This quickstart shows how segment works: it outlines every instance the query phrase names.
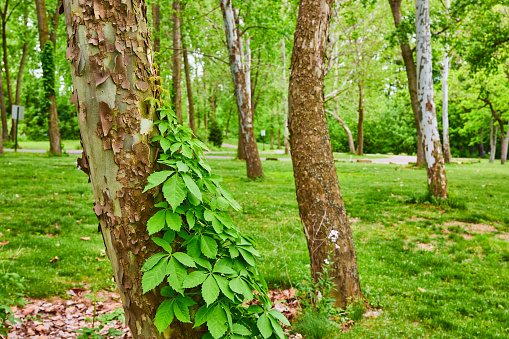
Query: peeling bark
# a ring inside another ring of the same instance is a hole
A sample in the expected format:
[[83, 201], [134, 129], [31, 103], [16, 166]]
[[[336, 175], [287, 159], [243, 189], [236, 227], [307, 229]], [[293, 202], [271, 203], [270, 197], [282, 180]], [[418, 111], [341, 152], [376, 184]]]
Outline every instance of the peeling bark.
[[188, 101], [188, 122], [189, 126], [193, 132], [194, 136], [196, 136], [195, 114], [194, 111], [194, 102], [192, 90], [192, 85], [189, 66], [187, 50], [185, 45], [183, 45], [183, 54], [185, 74], [186, 78], [186, 82]]
[[172, 102], [175, 112], [180, 124], [182, 124], [182, 114], [181, 91], [182, 46], [181, 41], [181, 25], [180, 14], [181, 6], [179, 0], [173, 2], [172, 8], [173, 10], [172, 16], [173, 26], [173, 33], [172, 37], [173, 43], [172, 66], [172, 84], [173, 88], [172, 97]]
[[426, 157], [428, 182], [428, 190], [433, 196], [444, 199], [448, 197], [447, 189], [448, 189], [443, 156], [438, 127], [435, 108], [433, 85], [431, 44], [429, 8], [429, 0], [416, 0], [416, 41], [417, 67], [418, 89], [417, 93], [420, 109], [422, 113], [421, 130], [423, 137], [423, 145]]
[[95, 200], [94, 211], [99, 218], [100, 228], [123, 304], [127, 323], [134, 339], [159, 338], [202, 338], [203, 329], [192, 329], [192, 325], [175, 321], [160, 335], [153, 322], [157, 308], [164, 298], [159, 295], [158, 290], [142, 294], [141, 279], [141, 269], [144, 261], [161, 250], [150, 238], [146, 229], [147, 220], [154, 214], [154, 200], [153, 191], [142, 193], [148, 177], [154, 171], [157, 149], [150, 141], [155, 132], [152, 123], [156, 118], [154, 107], [146, 99], [159, 97], [155, 86], [149, 79], [156, 76], [152, 61], [150, 36], [147, 25], [146, 6], [143, 0], [124, 1], [118, 0], [101, 1], [65, 0], [65, 16], [67, 32], [67, 58], [70, 62], [74, 91], [71, 98], [77, 109], [84, 153], [78, 163], [89, 171]]
[[[424, 164], [426, 160], [423, 145], [423, 138], [420, 123], [421, 125], [422, 113], [420, 110], [417, 93], [417, 72], [412, 50], [409, 44], [399, 39], [402, 57], [404, 62], [408, 81], [408, 86], [411, 102], [412, 110], [414, 114], [414, 118], [417, 132], [417, 165], [420, 166]], [[402, 0], [389, 0], [389, 2], [393, 16], [396, 28], [398, 28], [402, 20], [401, 5]]]
[[289, 86], [289, 124], [291, 152], [299, 211], [307, 241], [311, 264], [312, 277], [317, 280], [325, 260], [330, 256], [333, 262], [331, 275], [336, 286], [331, 293], [336, 301], [336, 306], [344, 308], [350, 302], [363, 298], [359, 281], [357, 262], [351, 230], [341, 193], [333, 156], [327, 124], [324, 102], [324, 77], [326, 61], [326, 45], [333, 0], [301, 0], [294, 39]]
[[[250, 178], [255, 178], [263, 176], [263, 171], [254, 134], [253, 120], [250, 93], [250, 87], [246, 80], [246, 71], [241, 59], [241, 47], [238, 39], [232, 7], [231, 0], [220, 0], [228, 47], [229, 58], [234, 87], [234, 91], [236, 99], [239, 117], [239, 130], [240, 128], [239, 140], [242, 138], [246, 158], [247, 176]], [[240, 148], [240, 140], [239, 142], [239, 150]]]

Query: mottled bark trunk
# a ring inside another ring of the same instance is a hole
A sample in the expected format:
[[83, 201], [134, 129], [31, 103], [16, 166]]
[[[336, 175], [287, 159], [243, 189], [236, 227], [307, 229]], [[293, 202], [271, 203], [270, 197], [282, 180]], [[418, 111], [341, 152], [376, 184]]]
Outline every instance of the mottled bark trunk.
[[433, 196], [444, 199], [448, 197], [447, 188], [447, 181], [436, 115], [434, 98], [433, 85], [432, 62], [429, 5], [429, 0], [416, 0], [416, 48], [417, 60], [418, 98], [420, 109], [422, 113], [421, 128], [424, 144], [423, 144], [426, 157], [428, 181], [428, 190]]
[[[28, 40], [26, 40], [23, 46], [22, 51], [22, 55], [19, 66], [16, 84], [16, 88], [15, 105], [19, 105], [20, 103], [21, 85], [22, 81], [22, 77], [26, 60], [28, 49]], [[14, 135], [16, 130], [17, 120], [12, 119], [12, 125], [10, 134], [12, 140], [16, 139]], [[24, 23], [26, 27], [28, 20], [28, 6], [26, 6], [24, 14]]]
[[[50, 153], [58, 155], [62, 153], [58, 115], [56, 104], [56, 95], [54, 91], [49, 91], [46, 95], [48, 103], [48, 133], [50, 141]], [[48, 41], [53, 42], [53, 47], [55, 47], [54, 41], [50, 41], [50, 37], [46, 9], [44, 0], [36, 0], [36, 6], [40, 46], [41, 52]], [[47, 69], [43, 62], [43, 73], [49, 74], [49, 72], [54, 72], [54, 69]], [[56, 40], [56, 33], [55, 38]]]
[[172, 8], [173, 12], [172, 14], [173, 30], [172, 38], [173, 42], [172, 67], [172, 84], [173, 88], [172, 97], [172, 103], [177, 117], [181, 125], [182, 123], [182, 114], [181, 91], [182, 46], [181, 41], [181, 23], [180, 14], [181, 6], [179, 0], [173, 2]]
[[278, 127], [277, 135], [277, 139], [278, 149], [282, 148], [281, 147], [280, 131], [281, 129], [280, 115], [280, 111], [278, 107], [277, 113]]
[[188, 118], [189, 126], [193, 132], [196, 137], [195, 115], [194, 108], [194, 102], [192, 90], [192, 84], [191, 80], [190, 73], [188, 58], [186, 46], [183, 43], [183, 54], [185, 73], [186, 78], [186, 82], [188, 101]]
[[294, 39], [289, 86], [289, 124], [291, 151], [299, 210], [307, 240], [311, 263], [311, 271], [313, 278], [317, 280], [323, 264], [330, 257], [333, 262], [331, 274], [336, 287], [330, 292], [336, 301], [336, 305], [343, 308], [349, 303], [362, 297], [352, 234], [341, 194], [328, 131], [324, 102], [324, 75], [326, 59], [326, 42], [333, 0], [301, 0]]
[[496, 152], [496, 148], [498, 129], [498, 125], [496, 125], [494, 119], [491, 120], [490, 137], [490, 158], [489, 163], [494, 163]]
[[68, 43], [67, 56], [71, 64], [74, 92], [71, 98], [77, 108], [84, 153], [83, 158], [77, 162], [90, 175], [95, 201], [94, 210], [99, 219], [100, 227], [124, 308], [127, 323], [134, 338], [200, 338], [203, 334], [192, 328], [192, 324], [186, 324], [175, 321], [163, 334], [159, 334], [153, 322], [156, 310], [163, 299], [156, 290], [142, 295], [140, 271], [145, 260], [161, 250], [150, 238], [146, 229], [147, 221], [154, 211], [154, 198], [150, 192], [142, 193], [147, 182], [147, 178], [154, 169], [157, 152], [150, 139], [156, 132], [152, 122], [157, 119], [154, 108], [147, 99], [155, 96], [155, 88], [150, 79], [155, 73], [151, 58], [147, 53], [151, 47], [143, 0], [102, 2], [89, 2], [78, 0], [65, 0], [65, 11]]
[[363, 84], [361, 80], [359, 80], [358, 85], [359, 94], [358, 113], [358, 118], [357, 139], [357, 145], [356, 154], [359, 155], [363, 155], [363, 132], [364, 110], [364, 105], [363, 88]]
[[[409, 93], [410, 95], [412, 109], [417, 132], [417, 165], [420, 166], [424, 164], [426, 160], [423, 145], [423, 138], [420, 124], [421, 124], [422, 113], [420, 110], [417, 93], [417, 72], [412, 50], [408, 42], [399, 39], [402, 57], [404, 62], [407, 76]], [[389, 0], [389, 2], [393, 16], [396, 28], [398, 28], [402, 20], [401, 5], [401, 0]]]
[[507, 159], [508, 152], [509, 138], [509, 123], [508, 121], [507, 131], [505, 137], [504, 134], [504, 130], [502, 129], [501, 139], [502, 143], [501, 144], [501, 164], [504, 165]]
[[237, 35], [232, 7], [231, 0], [220, 0], [228, 46], [229, 58], [234, 87], [234, 91], [236, 99], [240, 123], [240, 132], [239, 139], [243, 138], [244, 148], [246, 157], [247, 177], [254, 178], [263, 176], [263, 170], [254, 135], [253, 120], [251, 107], [250, 88], [246, 82], [246, 69], [242, 63], [239, 42]]

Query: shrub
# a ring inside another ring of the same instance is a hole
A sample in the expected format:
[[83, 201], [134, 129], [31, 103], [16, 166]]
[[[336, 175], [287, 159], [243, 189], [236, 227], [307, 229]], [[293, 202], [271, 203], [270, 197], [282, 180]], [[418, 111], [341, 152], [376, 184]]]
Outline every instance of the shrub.
[[210, 128], [210, 130], [208, 139], [213, 145], [220, 148], [223, 142], [223, 133], [216, 120], [215, 120], [211, 123]]

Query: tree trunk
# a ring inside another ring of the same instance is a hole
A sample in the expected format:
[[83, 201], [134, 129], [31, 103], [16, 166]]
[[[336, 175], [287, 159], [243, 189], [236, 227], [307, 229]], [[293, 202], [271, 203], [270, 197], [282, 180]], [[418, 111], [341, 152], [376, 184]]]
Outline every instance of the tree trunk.
[[244, 144], [244, 137], [243, 139], [242, 134], [241, 121], [239, 116], [239, 121], [238, 138], [237, 157], [238, 160], [246, 161], [246, 154]]
[[157, 56], [160, 51], [160, 7], [158, 3], [153, 3], [152, 6], [152, 15], [154, 34], [154, 39], [153, 50], [155, 55]]
[[278, 108], [277, 112], [278, 128], [277, 135], [277, 139], [278, 149], [282, 148], [281, 147], [280, 132], [281, 127], [280, 116], [280, 109]]
[[350, 130], [346, 124], [341, 118], [338, 113], [338, 99], [336, 96], [335, 101], [335, 109], [334, 113], [328, 111], [342, 126], [346, 133], [348, 138], [349, 146], [349, 152], [353, 154], [357, 153], [356, 152], [353, 139], [352, 134]]
[[190, 73], [188, 58], [186, 46], [183, 43], [183, 55], [186, 81], [188, 100], [188, 112], [189, 126], [193, 132], [196, 137], [195, 115], [194, 110], [194, 105], [192, 89], [192, 84], [191, 80]]
[[[26, 60], [28, 49], [28, 40], [26, 40], [23, 46], [22, 51], [22, 56], [20, 62], [16, 84], [16, 90], [15, 105], [19, 105], [20, 103], [21, 85], [22, 81], [22, 77]], [[15, 134], [14, 136], [16, 130], [17, 120], [13, 119], [12, 118], [12, 122], [10, 135], [12, 140], [15, 140]], [[28, 6], [26, 6], [24, 14], [24, 23], [26, 27], [28, 20]]]
[[[423, 145], [424, 146], [421, 128], [421, 121], [422, 113], [420, 110], [417, 93], [417, 72], [412, 50], [408, 42], [400, 39], [399, 40], [402, 56], [405, 66], [408, 81], [408, 85], [412, 109], [416, 126], [417, 134], [417, 165], [420, 166], [424, 164], [426, 160]], [[398, 28], [402, 20], [401, 5], [401, 0], [389, 0], [389, 2], [393, 16], [396, 28]]]
[[417, 65], [418, 91], [418, 100], [422, 114], [421, 127], [423, 138], [426, 157], [428, 181], [428, 190], [434, 196], [443, 199], [448, 198], [447, 187], [447, 181], [436, 115], [434, 98], [433, 85], [432, 62], [429, 5], [429, 0], [416, 0], [416, 43]]
[[7, 116], [6, 110], [5, 99], [3, 84], [3, 80], [2, 73], [0, 70], [0, 108], [1, 112], [2, 130], [2, 137], [0, 137], [1, 141], [1, 152], [0, 154], [3, 154], [3, 140], [8, 140]]
[[483, 141], [483, 128], [480, 128], [479, 133], [479, 135], [480, 141], [478, 145], [479, 151], [479, 155], [481, 158], [485, 158], [485, 153]]
[[231, 106], [228, 114], [226, 126], [225, 133], [225, 139], [227, 139], [228, 138], [229, 126], [230, 121], [231, 117], [232, 109], [233, 109]]
[[287, 105], [288, 103], [286, 95], [286, 86], [287, 82], [286, 77], [286, 49], [284, 37], [281, 39], [282, 49], [282, 58], [283, 60], [282, 75], [284, 87], [283, 94], [283, 128], [284, 140], [285, 154], [290, 154], [288, 135], [289, 137], [288, 126], [288, 116]]
[[[46, 96], [48, 103], [49, 118], [48, 119], [48, 131], [50, 142], [50, 153], [58, 155], [62, 153], [57, 107], [56, 106], [56, 95], [54, 90], [47, 91]], [[38, 24], [40, 48], [42, 52], [47, 42], [53, 43], [53, 49], [55, 45], [50, 39], [47, 17], [45, 4], [45, 0], [36, 0], [36, 7]], [[54, 78], [54, 58], [53, 61], [53, 67], [48, 67], [42, 62], [43, 73], [43, 77]]]
[[214, 86], [211, 86], [211, 95], [210, 99], [211, 109], [211, 121], [209, 122], [213, 122], [215, 120], [215, 116], [217, 99], [215, 93], [217, 88], [215, 84]]
[[505, 137], [504, 136], [503, 130], [502, 129], [501, 140], [501, 164], [504, 165], [507, 159], [508, 152], [509, 136], [509, 121], [507, 131]]
[[7, 15], [8, 6], [6, 1], [5, 11], [2, 20], [2, 38], [3, 60], [3, 66], [5, 73], [5, 78], [8, 95], [9, 107], [11, 107], [14, 103], [12, 87], [8, 60], [7, 41], [7, 34], [6, 30], [7, 18], [4, 16]]
[[496, 152], [496, 148], [498, 129], [498, 125], [494, 123], [494, 119], [491, 119], [490, 138], [490, 158], [489, 163], [494, 163]]
[[349, 303], [362, 298], [353, 239], [341, 194], [328, 131], [324, 102], [324, 75], [326, 59], [326, 42], [333, 0], [314, 1], [310, 0], [301, 0], [296, 29], [294, 37], [295, 41], [292, 55], [289, 88], [289, 125], [292, 160], [300, 215], [306, 236], [310, 255], [312, 277], [317, 280], [325, 262], [330, 258], [332, 262], [334, 288], [331, 293], [336, 301], [335, 305], [344, 308]]
[[240, 132], [239, 139], [243, 138], [244, 148], [246, 157], [247, 177], [254, 178], [263, 176], [263, 170], [254, 135], [253, 120], [251, 107], [250, 88], [246, 82], [246, 71], [241, 61], [240, 45], [237, 35], [232, 7], [231, 0], [221, 0], [221, 6], [228, 45], [229, 58], [234, 87], [234, 91], [237, 104], [240, 123]]
[[[444, 163], [451, 163], [451, 155], [449, 137], [449, 130], [448, 107], [448, 79], [449, 75], [450, 63], [448, 52], [449, 48], [448, 44], [446, 44], [443, 59], [443, 80], [442, 87], [443, 97], [442, 112], [443, 134]], [[450, 0], [445, 0], [446, 11], [449, 12], [450, 4]], [[446, 34], [446, 40], [449, 36], [448, 31]]]
[[173, 43], [172, 66], [172, 83], [173, 89], [172, 102], [175, 112], [180, 124], [182, 124], [182, 114], [181, 91], [182, 46], [181, 41], [181, 27], [180, 12], [181, 6], [179, 0], [174, 0], [172, 6], [173, 36], [172, 34]]
[[359, 113], [358, 121], [357, 142], [357, 147], [356, 154], [359, 155], [363, 155], [363, 132], [364, 110], [364, 106], [363, 87], [362, 80], [359, 80], [358, 84], [359, 94], [359, 98], [358, 115]]
[[274, 115], [274, 111], [272, 111], [271, 114], [271, 134], [270, 145], [270, 149], [274, 149], [274, 136], [273, 125]]
[[[147, 182], [147, 178], [154, 169], [157, 152], [150, 141], [153, 134], [153, 121], [157, 119], [154, 109], [146, 99], [155, 97], [155, 87], [149, 78], [156, 75], [150, 56], [146, 54], [151, 48], [150, 36], [148, 30], [143, 1], [124, 2], [116, 0], [108, 4], [65, 0], [65, 11], [68, 43], [67, 56], [71, 64], [74, 92], [71, 98], [77, 107], [80, 129], [84, 151], [83, 158], [78, 161], [80, 167], [89, 173], [95, 200], [94, 212], [98, 215], [100, 227], [124, 308], [127, 323], [135, 339], [176, 338], [200, 338], [204, 333], [192, 328], [192, 324], [186, 324], [176, 321], [160, 335], [153, 322], [157, 308], [164, 298], [156, 291], [142, 294], [141, 277], [140, 271], [145, 260], [161, 250], [148, 235], [146, 228], [147, 219], [154, 213], [154, 198], [150, 192], [142, 193]], [[103, 35], [108, 44], [89, 38]]]

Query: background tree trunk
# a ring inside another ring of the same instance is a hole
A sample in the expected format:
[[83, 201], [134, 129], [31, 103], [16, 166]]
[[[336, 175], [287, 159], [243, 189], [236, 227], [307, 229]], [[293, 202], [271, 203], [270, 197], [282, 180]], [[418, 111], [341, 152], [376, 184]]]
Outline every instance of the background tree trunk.
[[502, 129], [501, 140], [501, 164], [504, 165], [507, 159], [508, 152], [509, 136], [509, 121], [508, 124], [506, 135], [504, 137], [504, 132]]
[[[449, 137], [449, 130], [448, 107], [448, 81], [450, 66], [450, 61], [448, 52], [449, 50], [449, 46], [446, 42], [445, 50], [443, 58], [443, 78], [442, 87], [443, 97], [442, 112], [443, 134], [444, 163], [451, 163], [451, 155]], [[445, 0], [445, 4], [447, 13], [449, 12], [450, 4], [450, 0]], [[448, 31], [446, 33], [446, 40], [449, 36]]]
[[155, 55], [157, 56], [157, 55], [160, 51], [160, 7], [158, 3], [153, 3], [152, 6], [152, 17], [154, 33], [154, 39], [153, 50]]
[[489, 163], [494, 163], [496, 152], [496, 147], [498, 130], [498, 126], [495, 122], [494, 119], [491, 119], [490, 138], [490, 158]]
[[0, 72], [0, 108], [1, 112], [2, 128], [2, 136], [0, 139], [2, 139], [2, 146], [1, 150], [2, 150], [1, 154], [3, 154], [3, 140], [8, 140], [7, 116], [5, 101], [5, 98], [3, 84], [3, 78], [1, 70]]
[[238, 138], [237, 159], [240, 160], [245, 161], [246, 159], [246, 154], [244, 144], [244, 139], [242, 136], [241, 120], [239, 116], [239, 121]]
[[186, 46], [183, 43], [183, 55], [186, 81], [188, 100], [188, 112], [189, 126], [193, 132], [196, 137], [195, 113], [194, 112], [194, 102], [192, 90], [192, 85], [189, 66], [188, 57]]
[[181, 25], [180, 14], [181, 6], [179, 0], [173, 2], [172, 6], [173, 14], [172, 12], [173, 32], [172, 38], [173, 42], [172, 67], [172, 82], [173, 88], [172, 103], [177, 117], [181, 125], [182, 123], [182, 114], [181, 91], [182, 46], [181, 39]]
[[358, 115], [359, 113], [358, 120], [357, 142], [357, 147], [356, 154], [359, 155], [363, 155], [363, 132], [364, 110], [364, 104], [363, 89], [363, 85], [362, 80], [359, 80], [358, 85], [359, 92], [359, 96]]
[[429, 0], [416, 0], [416, 50], [417, 58], [418, 100], [422, 114], [421, 127], [423, 138], [426, 157], [428, 181], [428, 190], [433, 196], [444, 199], [448, 197], [447, 188], [448, 190], [443, 156], [438, 129], [435, 107], [433, 87], [432, 60], [429, 8]]
[[[62, 154], [58, 114], [56, 104], [56, 95], [54, 91], [51, 91], [45, 94], [49, 103], [48, 106], [49, 115], [48, 113], [48, 131], [50, 142], [50, 153], [55, 154]], [[55, 41], [51, 41], [50, 38], [46, 9], [44, 0], [36, 0], [36, 8], [37, 14], [39, 35], [40, 49], [42, 51], [46, 43], [50, 41], [53, 43], [53, 48], [55, 48]], [[49, 74], [50, 71], [54, 73], [54, 69], [45, 69], [45, 66], [43, 62], [43, 73]], [[59, 6], [57, 6], [57, 11], [59, 11]], [[56, 38], [56, 32], [55, 34], [55, 40]], [[56, 22], [58, 23], [58, 18]]]
[[[417, 165], [420, 166], [424, 164], [426, 160], [423, 145], [424, 146], [421, 128], [420, 124], [421, 124], [422, 113], [420, 110], [417, 93], [417, 72], [412, 50], [408, 42], [399, 40], [402, 56], [405, 66], [408, 81], [408, 85], [412, 109], [416, 126], [417, 134]], [[396, 28], [398, 28], [402, 20], [401, 5], [401, 0], [389, 0], [389, 2], [393, 16]]]
[[[70, 61], [74, 92], [71, 98], [77, 107], [81, 135], [84, 148], [83, 158], [78, 161], [79, 166], [90, 174], [95, 202], [94, 210], [99, 219], [101, 231], [124, 307], [126, 321], [135, 339], [177, 338], [201, 338], [204, 333], [192, 328], [192, 324], [186, 324], [175, 321], [163, 334], [159, 334], [153, 322], [156, 310], [163, 298], [156, 291], [142, 294], [141, 277], [140, 271], [145, 260], [161, 250], [150, 238], [146, 229], [147, 221], [154, 211], [154, 198], [151, 192], [142, 193], [148, 177], [153, 171], [157, 153], [150, 140], [155, 133], [151, 122], [157, 119], [154, 108], [146, 99], [156, 95], [149, 79], [156, 74], [147, 51], [152, 49], [142, 0], [126, 2], [116, 0], [103, 7], [103, 3], [65, 0], [65, 9], [68, 44], [67, 57]], [[102, 43], [89, 37], [104, 36], [108, 43]], [[114, 43], [114, 49], [107, 48]]]
[[330, 257], [333, 262], [333, 280], [335, 287], [331, 293], [336, 300], [336, 306], [344, 308], [348, 303], [362, 297], [352, 234], [342, 198], [333, 156], [327, 124], [324, 102], [324, 76], [326, 57], [326, 45], [333, 0], [301, 0], [294, 39], [289, 86], [289, 124], [291, 151], [299, 210], [307, 240], [311, 263], [311, 273], [315, 280], [319, 277], [324, 261]]
[[[231, 0], [220, 0], [228, 46], [229, 58], [234, 87], [234, 91], [238, 109], [240, 125], [240, 130], [239, 139], [243, 138], [244, 148], [246, 157], [247, 177], [254, 178], [263, 176], [263, 171], [254, 134], [253, 121], [251, 106], [250, 88], [246, 82], [246, 71], [242, 65], [240, 48], [234, 17]], [[240, 140], [239, 142], [239, 150], [240, 148]]]

